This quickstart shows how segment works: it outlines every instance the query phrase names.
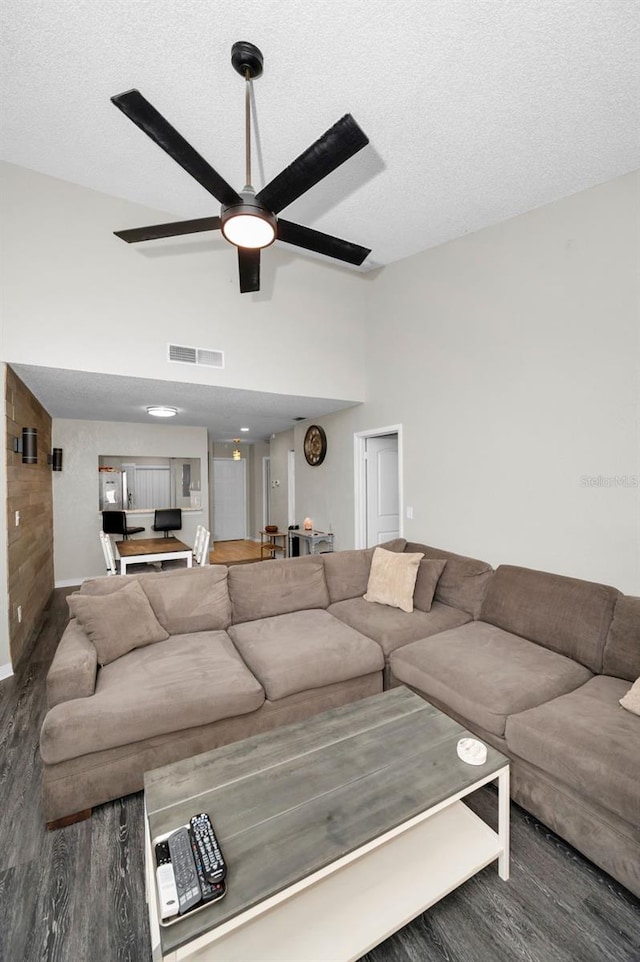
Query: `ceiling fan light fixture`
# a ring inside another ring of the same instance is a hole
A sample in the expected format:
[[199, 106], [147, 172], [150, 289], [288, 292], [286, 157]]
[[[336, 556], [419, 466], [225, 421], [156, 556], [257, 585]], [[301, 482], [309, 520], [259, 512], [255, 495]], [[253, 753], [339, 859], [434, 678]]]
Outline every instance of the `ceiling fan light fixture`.
[[221, 230], [226, 240], [236, 247], [250, 249], [262, 249], [269, 246], [275, 241], [277, 234], [277, 220], [274, 214], [256, 200], [254, 191], [246, 189], [241, 193], [242, 203], [222, 207], [221, 216]]

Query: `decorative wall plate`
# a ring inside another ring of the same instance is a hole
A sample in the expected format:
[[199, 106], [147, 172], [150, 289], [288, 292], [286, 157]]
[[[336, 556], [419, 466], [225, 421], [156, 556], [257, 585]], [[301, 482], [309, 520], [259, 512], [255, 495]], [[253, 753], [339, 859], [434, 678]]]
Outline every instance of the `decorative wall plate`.
[[307, 430], [304, 441], [304, 451], [307, 462], [312, 466], [318, 466], [324, 461], [327, 450], [327, 442], [326, 435], [322, 427], [315, 425], [311, 425]]

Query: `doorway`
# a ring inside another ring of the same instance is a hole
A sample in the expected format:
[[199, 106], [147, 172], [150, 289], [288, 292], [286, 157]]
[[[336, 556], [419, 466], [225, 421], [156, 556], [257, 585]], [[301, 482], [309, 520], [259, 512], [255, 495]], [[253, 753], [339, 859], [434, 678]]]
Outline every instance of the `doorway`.
[[246, 459], [234, 460], [230, 458], [213, 458], [213, 475], [214, 541], [240, 540], [246, 538]]
[[355, 449], [355, 548], [371, 547], [402, 535], [402, 427], [398, 425], [357, 433], [354, 437]]

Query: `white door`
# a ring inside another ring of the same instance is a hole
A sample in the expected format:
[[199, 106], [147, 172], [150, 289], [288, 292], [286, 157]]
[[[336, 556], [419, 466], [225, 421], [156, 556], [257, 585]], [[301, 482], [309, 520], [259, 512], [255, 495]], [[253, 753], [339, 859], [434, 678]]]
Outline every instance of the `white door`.
[[368, 548], [399, 536], [400, 530], [398, 466], [398, 436], [394, 435], [367, 437], [366, 442], [365, 464], [366, 468], [367, 535], [366, 542]]
[[229, 458], [220, 459], [216, 458], [213, 462], [214, 541], [238, 540], [246, 538], [246, 459], [236, 461]]

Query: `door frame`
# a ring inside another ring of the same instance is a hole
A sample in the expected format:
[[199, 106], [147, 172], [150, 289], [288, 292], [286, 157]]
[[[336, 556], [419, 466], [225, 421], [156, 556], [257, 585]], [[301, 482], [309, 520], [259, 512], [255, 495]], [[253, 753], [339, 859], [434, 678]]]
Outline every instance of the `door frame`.
[[366, 442], [368, 438], [386, 435], [396, 435], [398, 444], [398, 477], [399, 523], [400, 537], [403, 537], [404, 528], [403, 485], [403, 428], [402, 423], [390, 426], [372, 429], [354, 433], [354, 508], [355, 520], [354, 543], [356, 549], [366, 547], [367, 533], [366, 476]]
[[271, 508], [270, 499], [271, 482], [270, 461], [270, 456], [262, 456], [262, 529], [264, 530], [265, 526], [270, 523]]

